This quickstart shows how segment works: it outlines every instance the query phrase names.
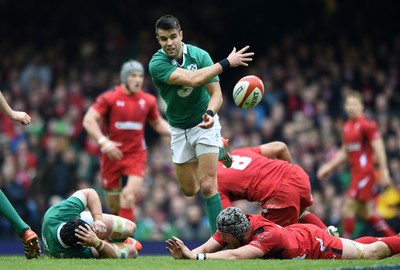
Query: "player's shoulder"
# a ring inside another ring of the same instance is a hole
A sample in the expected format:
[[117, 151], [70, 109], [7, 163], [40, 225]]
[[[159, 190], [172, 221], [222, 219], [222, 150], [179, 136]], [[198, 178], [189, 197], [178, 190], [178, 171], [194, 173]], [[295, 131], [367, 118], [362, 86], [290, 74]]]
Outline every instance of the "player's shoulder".
[[259, 146], [255, 146], [257, 147], [244, 147], [236, 149], [231, 152], [231, 154], [235, 154], [239, 155], [242, 154], [246, 154], [246, 153], [251, 155], [252, 154], [260, 154], [261, 152], [261, 150]]
[[198, 46], [191, 44], [185, 44], [185, 45], [187, 48], [187, 50], [191, 51], [202, 52], [206, 52], [207, 54], [207, 51], [203, 49]]
[[102, 93], [99, 96], [99, 97], [109, 99], [118, 95], [118, 91], [117, 90], [118, 86], [115, 86], [106, 90]]
[[359, 118], [358, 121], [362, 126], [366, 128], [375, 127], [377, 126], [377, 124], [376, 120], [368, 116], [363, 116]]
[[150, 58], [149, 66], [153, 65], [156, 62], [154, 61], [162, 60], [170, 62], [169, 61], [169, 57], [164, 53], [165, 52], [161, 49], [157, 50], [153, 55], [151, 59]]
[[147, 101], [154, 102], [156, 101], [156, 97], [153, 94], [146, 92], [142, 89], [138, 92], [140, 98], [142, 98], [146, 100]]
[[196, 57], [196, 56], [200, 57], [204, 57], [205, 55], [209, 56], [209, 53], [205, 50], [195, 45], [188, 44], [184, 44], [186, 45], [187, 53], [192, 56]]

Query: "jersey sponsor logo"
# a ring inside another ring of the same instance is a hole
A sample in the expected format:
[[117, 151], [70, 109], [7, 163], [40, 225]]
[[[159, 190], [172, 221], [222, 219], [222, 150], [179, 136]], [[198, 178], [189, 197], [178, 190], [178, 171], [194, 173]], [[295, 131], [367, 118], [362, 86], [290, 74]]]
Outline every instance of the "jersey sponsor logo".
[[367, 158], [366, 153], [364, 153], [360, 156], [359, 161], [359, 163], [361, 167], [365, 167], [366, 166], [368, 161]]
[[124, 107], [125, 106], [125, 102], [123, 101], [117, 100], [116, 102], [116, 106], [119, 107]]
[[125, 130], [142, 130], [143, 126], [142, 123], [138, 122], [124, 121], [126, 122], [115, 122], [115, 128]]
[[360, 180], [358, 184], [358, 189], [362, 189], [363, 188], [368, 184], [369, 180], [369, 176], [366, 176], [366, 177]]
[[361, 144], [357, 142], [358, 143], [354, 143], [348, 144], [347, 143], [346, 148], [348, 152], [357, 151], [361, 149]]
[[181, 89], [177, 90], [177, 93], [179, 97], [185, 97], [189, 96], [192, 92], [193, 91], [193, 87], [183, 86]]

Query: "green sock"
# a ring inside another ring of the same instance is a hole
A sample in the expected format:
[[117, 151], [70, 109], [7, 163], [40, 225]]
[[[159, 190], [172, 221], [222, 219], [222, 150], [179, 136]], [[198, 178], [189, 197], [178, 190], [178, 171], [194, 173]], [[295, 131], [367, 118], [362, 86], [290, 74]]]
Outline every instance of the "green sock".
[[13, 226], [16, 233], [21, 237], [22, 237], [25, 231], [30, 228], [21, 218], [3, 192], [0, 189], [0, 214], [6, 218]]
[[219, 149], [219, 153], [218, 160], [222, 160], [223, 156], [222, 148], [220, 146]]
[[209, 222], [211, 231], [211, 235], [212, 235], [216, 232], [217, 228], [216, 223], [216, 219], [218, 215], [221, 211], [222, 209], [222, 205], [220, 195], [221, 194], [217, 193], [209, 198], [205, 198], [206, 206], [206, 212]]

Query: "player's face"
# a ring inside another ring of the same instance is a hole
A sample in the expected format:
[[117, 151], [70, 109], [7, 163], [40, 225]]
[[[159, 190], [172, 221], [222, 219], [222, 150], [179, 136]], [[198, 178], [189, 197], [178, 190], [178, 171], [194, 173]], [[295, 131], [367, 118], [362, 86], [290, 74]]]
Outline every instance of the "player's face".
[[234, 247], [232, 248], [237, 248], [241, 246], [239, 240], [233, 234], [220, 232], [221, 238], [222, 238], [224, 242], [228, 243], [228, 245]]
[[138, 90], [142, 88], [144, 80], [144, 74], [140, 72], [132, 72], [128, 77], [128, 91], [132, 93], [136, 93]]
[[348, 117], [352, 119], [356, 118], [362, 114], [363, 110], [363, 105], [361, 101], [355, 97], [352, 97], [350, 96], [346, 98], [345, 105], [345, 110], [348, 115]]
[[176, 59], [180, 60], [181, 59], [183, 54], [182, 49], [182, 40], [183, 36], [182, 31], [178, 31], [178, 29], [172, 29], [166, 30], [158, 29], [157, 34], [157, 38], [160, 45], [164, 52], [172, 59]]

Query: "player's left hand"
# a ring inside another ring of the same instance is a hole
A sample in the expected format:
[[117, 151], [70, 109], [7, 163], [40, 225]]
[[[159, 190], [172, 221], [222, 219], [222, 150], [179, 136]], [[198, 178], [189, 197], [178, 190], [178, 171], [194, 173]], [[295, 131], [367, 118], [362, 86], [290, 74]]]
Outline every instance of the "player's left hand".
[[18, 111], [13, 111], [10, 117], [11, 120], [19, 122], [24, 125], [26, 125], [30, 124], [31, 120], [31, 118], [26, 112]]
[[213, 117], [206, 113], [203, 116], [203, 123], [202, 121], [199, 125], [198, 123], [198, 127], [205, 129], [209, 129], [213, 127], [214, 123], [214, 121]]
[[166, 248], [175, 259], [195, 259], [195, 254], [192, 253], [185, 245], [182, 240], [174, 236], [170, 239], [166, 240], [167, 246], [168, 244], [167, 248]]
[[383, 174], [381, 178], [379, 179], [378, 183], [380, 187], [384, 190], [388, 188], [392, 183], [391, 178], [389, 174]]

